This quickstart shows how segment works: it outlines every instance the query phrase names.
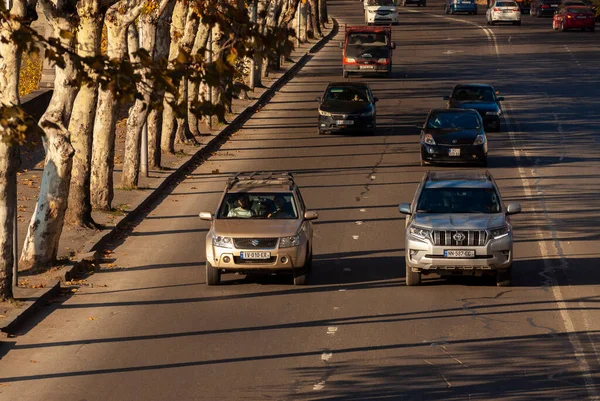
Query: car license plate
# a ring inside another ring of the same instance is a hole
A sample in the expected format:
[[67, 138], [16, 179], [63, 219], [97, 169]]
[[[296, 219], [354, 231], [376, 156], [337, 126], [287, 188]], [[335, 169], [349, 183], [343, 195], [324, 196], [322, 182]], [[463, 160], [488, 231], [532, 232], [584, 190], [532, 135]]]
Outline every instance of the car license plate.
[[503, 10], [503, 13], [510, 13], [513, 11], [511, 10]]
[[259, 259], [261, 260], [266, 259], [270, 259], [271, 257], [271, 253], [269, 252], [262, 252], [251, 251], [247, 252], [240, 252], [240, 255], [241, 259]]
[[460, 156], [460, 148], [451, 148], [453, 149], [449, 149], [449, 156]]
[[338, 125], [353, 125], [354, 123], [354, 121], [352, 120], [337, 120], [336, 123]]
[[584, 16], [577, 16], [578, 19], [585, 19], [588, 17]]
[[447, 258], [474, 258], [475, 256], [475, 251], [473, 250], [445, 250], [443, 255]]
[[551, 7], [555, 8], [558, 7], [558, 4], [551, 4]]
[[359, 69], [373, 69], [376, 67], [373, 65], [361, 65], [360, 64]]

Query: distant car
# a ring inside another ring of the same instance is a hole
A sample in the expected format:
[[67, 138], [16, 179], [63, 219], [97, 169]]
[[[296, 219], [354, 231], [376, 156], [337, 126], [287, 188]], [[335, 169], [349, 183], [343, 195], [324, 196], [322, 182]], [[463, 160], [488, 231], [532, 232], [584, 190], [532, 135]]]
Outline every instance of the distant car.
[[500, 22], [506, 22], [511, 23], [515, 25], [521, 25], [521, 11], [518, 5], [515, 1], [495, 0], [494, 1], [491, 6], [487, 9], [486, 14], [486, 21], [488, 25], [493, 25]]
[[558, 8], [560, 6], [561, 0], [534, 0], [531, 4], [530, 15], [538, 17], [548, 16], [552, 16]]
[[425, 7], [426, 5], [426, 0], [402, 0], [401, 3], [403, 7], [405, 7], [410, 4], [416, 4], [416, 5]]
[[365, 8], [365, 21], [366, 25], [389, 24], [398, 25], [398, 13], [396, 0], [369, 0]]
[[359, 82], [335, 82], [328, 85], [322, 97], [315, 99], [320, 102], [318, 109], [318, 131], [319, 135], [336, 132], [349, 132], [371, 134], [376, 132], [376, 103], [379, 99], [374, 96], [368, 84]]
[[420, 285], [422, 275], [433, 273], [444, 275], [496, 275], [497, 286], [511, 285], [513, 253], [513, 236], [510, 215], [521, 212], [521, 205], [517, 203], [504, 205], [497, 185], [489, 172], [465, 171], [448, 171], [446, 172], [427, 172], [418, 186], [412, 202], [399, 205], [399, 211], [406, 215], [405, 226], [405, 254], [406, 286]]
[[222, 273], [292, 273], [295, 285], [304, 285], [312, 265], [313, 234], [312, 221], [318, 218], [318, 213], [306, 209], [299, 189], [290, 173], [259, 172], [238, 173], [228, 181], [215, 214], [208, 212], [201, 212], [199, 218], [210, 222], [210, 228], [206, 237], [206, 285], [220, 285]]
[[444, 9], [446, 14], [464, 13], [477, 15], [478, 11], [476, 0], [446, 0]]
[[594, 33], [595, 29], [595, 16], [588, 6], [563, 6], [561, 5], [553, 18], [553, 29], [556, 30], [565, 31], [571, 29], [580, 29], [584, 31], [588, 30]]
[[476, 110], [481, 116], [483, 120], [485, 129], [497, 131], [500, 130], [502, 112], [502, 108], [500, 103], [505, 98], [501, 96], [497, 96], [496, 92], [492, 86], [487, 84], [459, 84], [454, 87], [450, 96], [444, 96], [444, 100], [447, 100], [447, 108], [463, 108]]
[[470, 109], [453, 108], [455, 109], [433, 109], [429, 113], [421, 131], [421, 165], [436, 163], [477, 163], [486, 167], [487, 161], [488, 145], [482, 119], [477, 111]]

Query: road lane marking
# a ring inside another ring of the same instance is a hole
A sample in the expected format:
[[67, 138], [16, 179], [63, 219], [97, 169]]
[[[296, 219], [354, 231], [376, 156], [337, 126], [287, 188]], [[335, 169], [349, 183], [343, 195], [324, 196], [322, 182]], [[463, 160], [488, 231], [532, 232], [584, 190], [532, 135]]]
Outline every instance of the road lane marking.
[[355, 240], [358, 240], [359, 238], [359, 236], [358, 235], [354, 235], [351, 237]]
[[[562, 319], [565, 328], [567, 332], [567, 337], [570, 343], [585, 383], [586, 390], [591, 399], [595, 401], [600, 400], [595, 386], [593, 377], [579, 338], [575, 331], [575, 327], [571, 318], [561, 290], [556, 279], [552, 273], [555, 269], [548, 258], [543, 258], [544, 266], [550, 280], [550, 286]], [[520, 177], [523, 183], [524, 191], [527, 198], [532, 198], [532, 187], [523, 167], [521, 152], [516, 145], [515, 134], [512, 128], [512, 121], [510, 117], [510, 113], [505, 113], [504, 115], [509, 127], [509, 135], [515, 157], [517, 161], [517, 166]], [[500, 52], [494, 32], [490, 29], [473, 22], [455, 18], [426, 13], [415, 10], [405, 10], [407, 11], [430, 15], [434, 17], [455, 21], [475, 26], [483, 30], [487, 37], [489, 42], [493, 44], [497, 58], [500, 58]], [[538, 244], [540, 251], [542, 255], [548, 255], [548, 251], [541, 228], [536, 227], [536, 233], [539, 239]], [[588, 337], [593, 351], [598, 359], [598, 352], [593, 341], [589, 336], [589, 328], [587, 319], [584, 315], [583, 319], [585, 328], [588, 333]], [[568, 263], [563, 256], [559, 254], [561, 257], [560, 265], [563, 270], [568, 268]], [[508, 110], [513, 112], [509, 102], [506, 102]], [[556, 239], [554, 239], [555, 247], [560, 247]], [[580, 306], [583, 307], [581, 301], [579, 301]], [[542, 211], [546, 214], [547, 210]]]
[[356, 221], [355, 223], [356, 225], [360, 225], [364, 224], [364, 222], [359, 220], [360, 221]]
[[316, 391], [322, 390], [325, 386], [325, 381], [321, 381], [313, 386], [313, 390]]
[[329, 326], [331, 327], [328, 327], [327, 334], [330, 335], [335, 335], [338, 330], [338, 327], [333, 326]]
[[325, 362], [327, 362], [332, 358], [333, 354], [330, 352], [324, 352], [321, 356], [321, 360]]

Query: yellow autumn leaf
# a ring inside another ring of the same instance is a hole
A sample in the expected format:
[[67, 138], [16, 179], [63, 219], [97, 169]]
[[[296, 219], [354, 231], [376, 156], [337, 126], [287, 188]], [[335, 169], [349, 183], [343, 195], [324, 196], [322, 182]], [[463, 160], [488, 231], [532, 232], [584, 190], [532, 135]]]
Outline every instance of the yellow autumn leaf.
[[91, 316], [87, 318], [89, 321], [94, 321], [98, 319], [97, 317], [91, 317]]

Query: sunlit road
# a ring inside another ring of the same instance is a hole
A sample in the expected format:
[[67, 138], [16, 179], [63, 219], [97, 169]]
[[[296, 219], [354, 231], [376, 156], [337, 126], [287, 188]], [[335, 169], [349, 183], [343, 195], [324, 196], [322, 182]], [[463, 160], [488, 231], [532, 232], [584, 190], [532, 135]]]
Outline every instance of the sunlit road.
[[[341, 32], [233, 138], [158, 205], [124, 242], [114, 247], [116, 268], [107, 268], [87, 279], [94, 287], [85, 287], [64, 302], [49, 306], [23, 334], [0, 345], [0, 400], [314, 400], [318, 399], [481, 400], [594, 400], [600, 392], [599, 231], [600, 191], [600, 92], [597, 69], [600, 64], [600, 36], [592, 33], [551, 31], [551, 20], [524, 16], [522, 26], [486, 26], [484, 16], [446, 16], [440, 3], [430, 2], [426, 8], [403, 7], [400, 26], [394, 27], [395, 52], [393, 78], [351, 77], [369, 82], [378, 98], [378, 136], [317, 136], [315, 100], [328, 82], [341, 79], [341, 49], [344, 24], [362, 24], [362, 2], [329, 0], [330, 14], [339, 20]], [[417, 184], [427, 168], [419, 166], [419, 126], [431, 108], [444, 106], [443, 98], [457, 82], [490, 82], [505, 96], [506, 124], [501, 132], [490, 134], [489, 168], [500, 186], [506, 202], [522, 202], [524, 212], [513, 219], [516, 235], [513, 287], [497, 288], [493, 280], [426, 278], [420, 288], [404, 286], [404, 221], [396, 206], [411, 199]], [[307, 287], [294, 287], [288, 277], [249, 278], [226, 275], [223, 286], [207, 287], [204, 282], [204, 238], [208, 225], [196, 218], [199, 211], [213, 211], [230, 173], [250, 170], [282, 170], [294, 172], [308, 206], [321, 214], [316, 224], [314, 273]]]

